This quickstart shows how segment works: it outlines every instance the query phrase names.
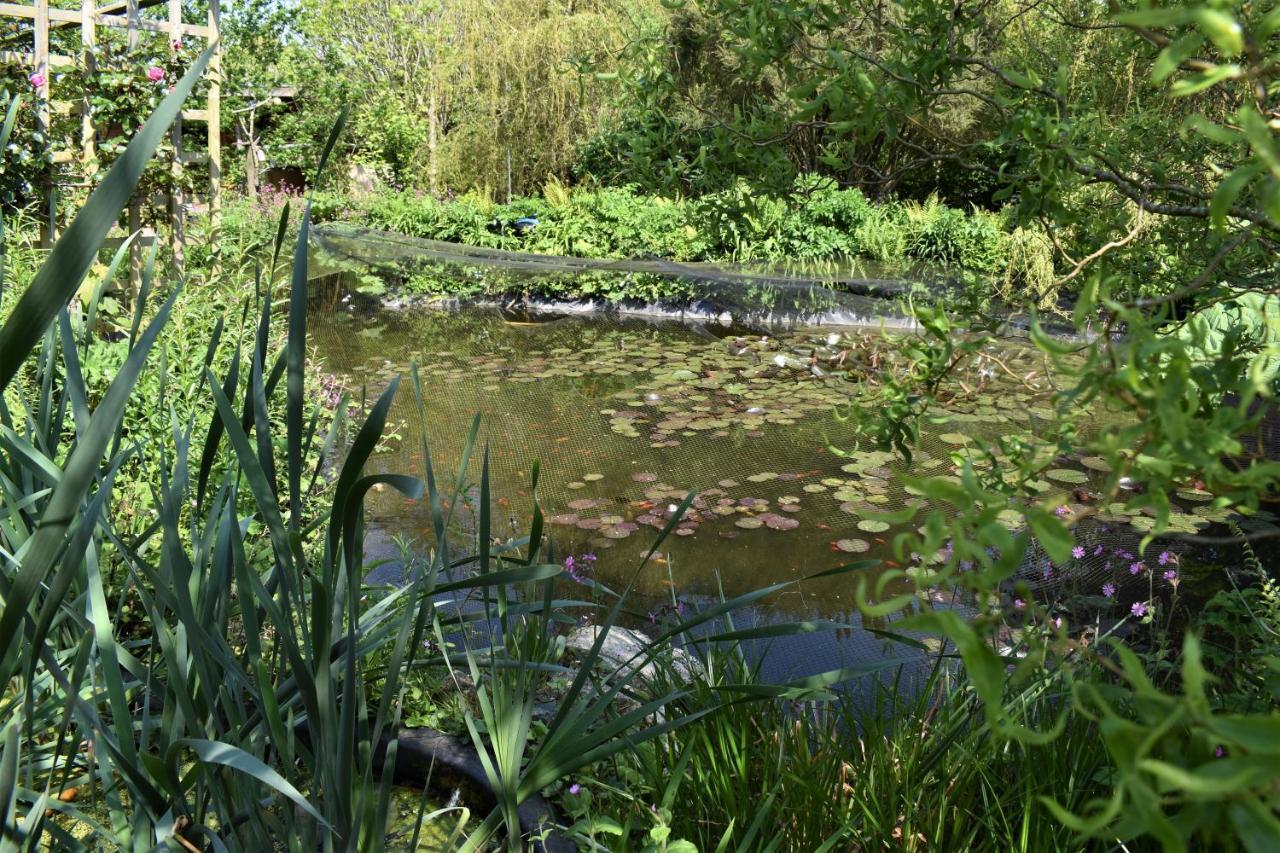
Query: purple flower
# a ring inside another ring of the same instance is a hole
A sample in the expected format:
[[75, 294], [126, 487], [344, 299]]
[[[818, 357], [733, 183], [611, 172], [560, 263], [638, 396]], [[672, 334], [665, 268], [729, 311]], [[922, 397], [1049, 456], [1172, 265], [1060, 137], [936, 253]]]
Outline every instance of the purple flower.
[[1144, 602], [1134, 602], [1131, 607], [1131, 612], [1133, 616], [1141, 618], [1147, 614], [1147, 604]]
[[29, 76], [28, 80], [32, 87], [38, 89], [44, 86], [47, 80], [46, 76], [42, 72], [36, 71]]
[[1175, 583], [1178, 578], [1178, 573], [1174, 570], [1171, 569], [1164, 572], [1162, 576], [1164, 580], [1170, 583]]
[[158, 83], [164, 80], [165, 76], [165, 71], [161, 68], [157, 66], [150, 66], [147, 71], [147, 79], [154, 83]]
[[1163, 566], [1177, 563], [1177, 557], [1168, 551], [1164, 551], [1159, 555], [1158, 560], [1159, 565]]
[[1061, 617], [1055, 617], [1052, 621], [1053, 627], [1056, 629], [1060, 629], [1062, 625], [1062, 621]]
[[1072, 554], [1073, 558], [1078, 559], [1082, 559], [1085, 555], [1085, 548], [1080, 545], [1076, 545], [1072, 550]]
[[1214, 752], [1216, 758], [1221, 758], [1225, 757], [1226, 753], [1225, 748], [1221, 745], [1216, 745]]
[[1026, 603], [1021, 599], [1015, 599], [1013, 603], [1015, 609], [1021, 610], [1026, 608]]
[[568, 790], [569, 794], [576, 796], [581, 793], [581, 786], [577, 783], [573, 783]]
[[1109, 598], [1113, 598], [1116, 592], [1116, 588], [1114, 584], [1109, 581], [1102, 586], [1102, 592], [1105, 597]]
[[1104, 547], [1099, 543], [1095, 548], [1093, 554], [1096, 557], [1101, 555], [1104, 551]]
[[593, 563], [597, 561], [597, 556], [593, 553], [588, 552], [580, 555], [580, 559], [585, 562], [589, 563]]
[[1055, 515], [1061, 518], [1070, 515], [1071, 511], [1070, 507], [1066, 505], [1059, 505], [1054, 511]]
[[1145, 570], [1146, 568], [1144, 563], [1140, 561], [1130, 564], [1129, 570], [1131, 575], [1136, 575]]

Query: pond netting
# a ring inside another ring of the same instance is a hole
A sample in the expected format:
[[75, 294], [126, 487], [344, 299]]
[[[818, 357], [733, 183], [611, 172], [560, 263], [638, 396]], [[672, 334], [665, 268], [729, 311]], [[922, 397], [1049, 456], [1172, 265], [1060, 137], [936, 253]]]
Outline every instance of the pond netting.
[[[687, 267], [653, 260], [605, 262], [469, 247], [344, 228], [317, 232], [318, 249], [309, 333], [331, 389], [347, 390], [361, 409], [392, 379], [419, 366], [427, 414], [420, 418], [407, 383], [393, 406], [394, 438], [372, 464], [380, 470], [422, 474], [425, 437], [440, 476], [457, 466], [473, 416], [481, 413], [490, 458], [494, 519], [510, 537], [526, 532], [532, 507], [532, 462], [542, 466], [537, 493], [557, 552], [610, 586], [624, 583], [689, 491], [699, 496], [637, 583], [637, 619], [661, 621], [680, 609], [870, 557], [906, 569], [919, 560], [891, 548], [899, 529], [876, 517], [917, 500], [895, 477], [905, 464], [892, 453], [867, 446], [855, 433], [846, 410], [861, 388], [895, 368], [894, 335], [908, 334], [903, 295], [946, 284], [944, 276], [895, 279], [832, 269], [806, 277], [799, 268]], [[969, 448], [996, 436], [1037, 435], [1053, 422], [1054, 373], [1045, 356], [1016, 338], [993, 343], [954, 377], [958, 391], [925, 422], [910, 473], [954, 477]], [[1103, 607], [1106, 587], [1117, 600], [1145, 598], [1176, 560], [1182, 583], [1196, 564], [1220, 565], [1239, 556], [1166, 536], [1140, 558], [1137, 545], [1155, 520], [1128, 512], [1117, 502], [1078, 527], [1076, 556], [1064, 566], [1031, 552], [1019, 575], [1037, 598], [1083, 598]], [[805, 674], [880, 655], [884, 644], [857, 612], [857, 577], [842, 576], [798, 584], [775, 596], [746, 619], [829, 618], [852, 626], [844, 633], [788, 639], [777, 670]], [[662, 275], [687, 286], [696, 298], [664, 316], [597, 310], [541, 299], [497, 299], [498, 294], [554, 294], [567, 279]], [[426, 505], [385, 494], [372, 496], [374, 555], [390, 561], [376, 578], [394, 580], [402, 554], [431, 539]], [[1069, 513], [1082, 510], [1107, 473], [1101, 458], [1055, 458], [1035, 487]], [[411, 281], [451, 276], [479, 283], [473, 300], [441, 304], [385, 297]], [[1174, 495], [1174, 534], [1196, 534], [1228, 520], [1203, 492]], [[480, 453], [467, 471], [469, 503], [455, 508], [464, 521], [474, 509]], [[935, 604], [968, 609], [974, 605], [937, 592]]]

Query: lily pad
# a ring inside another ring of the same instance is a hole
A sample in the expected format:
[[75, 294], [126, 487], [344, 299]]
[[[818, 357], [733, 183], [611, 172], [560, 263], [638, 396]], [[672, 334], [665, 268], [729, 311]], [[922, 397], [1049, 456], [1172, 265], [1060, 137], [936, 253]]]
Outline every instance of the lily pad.
[[871, 519], [862, 519], [857, 524], [858, 529], [870, 533], [879, 533], [884, 532], [890, 529], [890, 525], [882, 521]]
[[597, 473], [590, 473], [582, 475], [582, 480], [588, 482], [593, 482], [598, 481], [603, 479], [603, 474]]
[[865, 540], [856, 538], [844, 538], [836, 541], [832, 543], [834, 548], [839, 551], [846, 553], [864, 553], [870, 550], [870, 543]]
[[1074, 469], [1058, 468], [1045, 472], [1045, 476], [1050, 479], [1059, 482], [1070, 484], [1083, 484], [1088, 482], [1088, 475], [1081, 471]]
[[744, 529], [757, 529], [763, 526], [763, 522], [756, 518], [750, 517], [745, 517], [735, 520], [735, 526]]

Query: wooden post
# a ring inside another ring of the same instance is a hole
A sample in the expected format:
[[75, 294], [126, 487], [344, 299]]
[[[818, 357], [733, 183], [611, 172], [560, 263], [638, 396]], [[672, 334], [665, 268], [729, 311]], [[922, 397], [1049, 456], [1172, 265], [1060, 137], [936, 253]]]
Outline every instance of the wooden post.
[[[183, 129], [183, 121], [180, 113], [171, 130], [171, 136], [174, 154], [170, 169], [173, 186], [168, 199], [170, 227], [169, 244], [175, 270], [180, 274], [184, 271], [185, 265], [184, 193], [181, 183], [183, 175], [183, 167], [178, 154], [182, 151]], [[176, 54], [181, 47], [182, 35], [182, 13], [181, 0], [168, 0], [169, 51]]]
[[[96, 132], [87, 93], [83, 98], [82, 107], [81, 134], [81, 167], [87, 178], [97, 172], [96, 155]], [[81, 9], [81, 25], [82, 59], [86, 72], [92, 73], [96, 67], [94, 48], [96, 44], [96, 15], [95, 0], [82, 0]]]
[[53, 178], [52, 148], [49, 137], [51, 126], [51, 107], [50, 103], [51, 71], [49, 60], [49, 9], [48, 0], [35, 0], [33, 63], [33, 72], [42, 76], [42, 82], [35, 87], [36, 105], [36, 126], [44, 141], [43, 148], [44, 176], [47, 208], [45, 221], [42, 227], [42, 243], [47, 246], [52, 244], [57, 237], [56, 196]]
[[210, 184], [208, 209], [209, 223], [209, 237], [213, 251], [213, 268], [210, 275], [216, 277], [220, 271], [221, 245], [220, 225], [221, 221], [221, 145], [220, 100], [222, 67], [220, 33], [220, 0], [208, 0], [208, 43], [214, 46], [214, 52], [209, 65], [209, 85], [207, 105], [208, 161]]

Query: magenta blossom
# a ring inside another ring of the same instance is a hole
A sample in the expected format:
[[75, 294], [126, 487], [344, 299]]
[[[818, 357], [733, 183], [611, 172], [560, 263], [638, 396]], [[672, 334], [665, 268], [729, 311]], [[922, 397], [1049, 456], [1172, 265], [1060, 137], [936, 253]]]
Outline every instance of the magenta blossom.
[[28, 79], [32, 87], [37, 89], [43, 87], [47, 80], [46, 76], [38, 71], [31, 74]]
[[1078, 559], [1082, 559], [1085, 555], [1085, 548], [1080, 545], [1076, 545], [1072, 550], [1072, 554], [1073, 558]]
[[1159, 555], [1158, 560], [1159, 565], [1163, 566], [1167, 565], [1176, 564], [1178, 558], [1169, 551], [1164, 551]]
[[1131, 575], [1136, 575], [1143, 571], [1146, 568], [1144, 563], [1140, 561], [1130, 564], [1129, 570]]
[[158, 83], [164, 80], [165, 76], [165, 71], [161, 68], [157, 66], [150, 66], [147, 71], [147, 79], [154, 83]]
[[569, 794], [576, 796], [581, 793], [581, 785], [577, 783], [572, 784], [568, 790]]
[[1110, 598], [1114, 597], [1116, 590], [1114, 583], [1107, 582], [1102, 587], [1102, 592], [1105, 597]]
[[1162, 576], [1167, 582], [1173, 583], [1177, 581], [1178, 577], [1177, 572], [1171, 569], [1164, 572]]
[[1025, 609], [1026, 603], [1021, 599], [1015, 599], [1013, 603], [1014, 607], [1019, 610]]
[[1061, 617], [1055, 617], [1052, 621], [1053, 627], [1056, 629], [1060, 629], [1062, 625], [1062, 621]]
[[1134, 602], [1131, 607], [1131, 612], [1133, 616], [1141, 618], [1147, 614], [1147, 604], [1143, 602]]

